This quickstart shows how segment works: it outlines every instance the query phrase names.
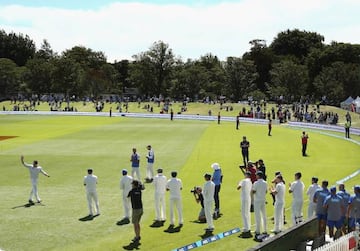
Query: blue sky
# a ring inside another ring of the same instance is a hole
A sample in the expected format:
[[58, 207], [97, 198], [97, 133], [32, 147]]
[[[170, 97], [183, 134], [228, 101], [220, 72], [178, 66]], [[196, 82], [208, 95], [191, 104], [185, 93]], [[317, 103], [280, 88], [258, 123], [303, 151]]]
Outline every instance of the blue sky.
[[[97, 9], [103, 6], [114, 2], [114, 0], [100, 0], [102, 1], [96, 0], [55, 0], [57, 1], [51, 0], [0, 0], [0, 5], [8, 5], [15, 4], [32, 7], [51, 7], [69, 9]], [[235, 2], [238, 0], [225, 0], [227, 1], [219, 0], [200, 0], [196, 1], [192, 0], [175, 0], [171, 1], [167, 0], [120, 0], [115, 2], [117, 2], [124, 3], [140, 3], [163, 4], [171, 4], [194, 5], [209, 5], [218, 3], [223, 2]]]
[[60, 1], [48, 0], [0, 0], [0, 28], [6, 31], [27, 34], [36, 44], [38, 49], [45, 38], [55, 51], [59, 53], [74, 46], [81, 45], [97, 51], [103, 51], [110, 62], [129, 59], [134, 55], [148, 50], [153, 43], [160, 40], [168, 43], [174, 54], [185, 59], [197, 59], [204, 54], [211, 53], [224, 60], [229, 56], [241, 57], [244, 53], [250, 49], [249, 41], [255, 39], [264, 39], [269, 45], [277, 34], [288, 29], [297, 29], [315, 32], [325, 36], [325, 44], [333, 41], [360, 44], [360, 0], [304, 0], [300, 1], [280, 0], [204, 0], [197, 1], [183, 0], [170, 1], [160, 0], [128, 0], [124, 1], [104, 0], [100, 1], [90, 0], [64, 0]]

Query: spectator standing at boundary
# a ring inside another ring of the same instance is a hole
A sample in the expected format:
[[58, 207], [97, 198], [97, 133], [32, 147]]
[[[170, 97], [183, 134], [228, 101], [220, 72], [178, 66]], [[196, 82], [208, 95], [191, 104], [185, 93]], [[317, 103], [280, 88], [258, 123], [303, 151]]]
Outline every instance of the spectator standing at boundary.
[[173, 121], [174, 115], [173, 109], [171, 107], [170, 114], [170, 120]]
[[133, 179], [132, 177], [128, 175], [128, 171], [125, 169], [123, 169], [122, 172], [122, 177], [120, 180], [120, 188], [122, 191], [122, 196], [124, 212], [124, 218], [120, 221], [124, 224], [126, 224], [130, 223], [130, 218], [131, 202], [130, 198], [128, 196], [129, 193], [132, 188], [132, 183]]
[[283, 229], [284, 221], [284, 216], [285, 196], [285, 186], [282, 175], [277, 175], [274, 180], [273, 183], [275, 183], [275, 187], [271, 188], [271, 193], [275, 196], [274, 211], [274, 231], [272, 231], [276, 234], [280, 233]]
[[29, 169], [32, 186], [32, 190], [31, 190], [28, 202], [31, 204], [35, 204], [34, 203], [32, 199], [34, 195], [38, 203], [42, 202], [38, 194], [38, 186], [37, 188], [38, 183], [38, 179], [39, 173], [41, 173], [46, 176], [49, 177], [50, 177], [42, 168], [42, 167], [38, 165], [38, 161], [36, 160], [33, 161], [33, 164], [28, 164], [24, 162], [24, 157], [25, 156], [21, 155], [21, 162], [25, 167]]
[[339, 192], [336, 194], [341, 197], [343, 201], [343, 204], [346, 210], [343, 210], [342, 213], [342, 219], [343, 225], [342, 230], [343, 234], [346, 234], [347, 232], [348, 222], [346, 220], [346, 214], [347, 208], [350, 198], [350, 194], [346, 192], [344, 184], [339, 184]]
[[154, 171], [153, 172], [153, 167], [155, 159], [154, 151], [153, 150], [151, 145], [148, 145], [147, 148], [148, 152], [146, 157], [147, 159], [147, 174], [146, 181], [150, 183], [153, 181]]
[[325, 181], [322, 181], [321, 189], [320, 189], [315, 192], [313, 201], [316, 203], [316, 212], [319, 223], [319, 235], [321, 235], [325, 234], [326, 226], [327, 214], [325, 209], [323, 206], [323, 204], [327, 196], [331, 194], [330, 193], [327, 187], [328, 187], [328, 181], [324, 180]]
[[211, 166], [214, 171], [212, 176], [212, 180], [215, 185], [214, 198], [215, 203], [214, 218], [216, 218], [220, 217], [220, 203], [219, 194], [223, 177], [221, 168], [219, 164], [217, 163], [213, 163]]
[[203, 187], [202, 192], [204, 200], [204, 208], [206, 220], [208, 226], [206, 230], [207, 231], [212, 232], [214, 229], [213, 218], [212, 211], [214, 200], [215, 186], [214, 182], [211, 181], [211, 174], [205, 174], [204, 177], [206, 182], [205, 183]]
[[353, 195], [350, 197], [347, 211], [347, 216], [349, 220], [349, 231], [354, 231], [356, 223], [359, 224], [360, 224], [360, 186], [355, 186], [354, 189], [354, 195]]
[[84, 177], [84, 185], [86, 188], [87, 201], [88, 203], [89, 215], [90, 217], [94, 216], [93, 213], [93, 203], [95, 204], [96, 212], [95, 216], [101, 215], [100, 214], [99, 205], [96, 187], [97, 187], [97, 180], [98, 180], [97, 176], [93, 175], [93, 171], [92, 169], [88, 169], [87, 171], [88, 175]]
[[239, 130], [240, 121], [240, 117], [238, 114], [236, 117], [236, 130]]
[[347, 120], [345, 123], [344, 127], [345, 129], [345, 136], [346, 138], [350, 138], [350, 133], [351, 121]]
[[307, 156], [306, 152], [307, 148], [308, 138], [309, 138], [305, 131], [303, 131], [302, 134], [301, 138], [302, 146], [302, 156], [306, 157]]
[[272, 121], [269, 117], [268, 124], [268, 136], [273, 136], [271, 135], [272, 127]]
[[244, 238], [248, 238], [252, 237], [250, 229], [251, 225], [251, 216], [250, 212], [252, 187], [252, 183], [250, 178], [251, 174], [251, 173], [247, 171], [247, 172], [244, 173], [245, 178], [239, 182], [238, 187], [237, 185], [237, 190], [241, 190], [241, 198], [240, 196], [241, 204], [241, 211], [242, 219], [244, 226], [243, 230], [240, 236], [240, 237]]
[[135, 236], [133, 240], [131, 240], [135, 243], [139, 243], [139, 242], [141, 238], [140, 233], [141, 229], [140, 225], [140, 221], [143, 214], [142, 194], [142, 190], [144, 190], [144, 188], [142, 184], [137, 180], [133, 180], [132, 183], [132, 189], [129, 193], [128, 196], [131, 200], [132, 208], [132, 221], [134, 228]]
[[174, 171], [170, 173], [172, 178], [167, 181], [166, 190], [171, 192], [170, 193], [170, 224], [169, 228], [174, 228], [175, 218], [174, 211], [176, 206], [177, 209], [179, 226], [181, 227], [183, 224], [182, 206], [181, 193], [182, 187], [182, 183], [181, 179], [177, 178], [177, 173], [178, 172]]
[[155, 204], [155, 216], [156, 216], [155, 220], [156, 222], [160, 222], [162, 223], [166, 221], [166, 206], [165, 197], [167, 180], [166, 176], [163, 175], [163, 171], [160, 167], [157, 171], [157, 175], [154, 178], [154, 182], [155, 192], [154, 196]]
[[220, 124], [221, 119], [221, 115], [219, 110], [217, 117], [217, 123]]
[[137, 152], [136, 148], [133, 148], [132, 150], [133, 152], [131, 156], [130, 163], [131, 161], [132, 171], [131, 175], [135, 180], [135, 174], [138, 181], [142, 180], [141, 179], [140, 172], [140, 156]]
[[262, 226], [264, 231], [263, 234], [267, 234], [267, 227], [266, 210], [265, 206], [266, 202], [267, 184], [264, 180], [262, 172], [258, 171], [257, 174], [257, 181], [253, 184], [252, 191], [253, 195], [254, 193], [254, 203], [255, 221], [256, 227], [255, 234], [255, 238], [260, 235], [261, 227]]
[[289, 189], [289, 193], [292, 193], [293, 197], [292, 204], [292, 222], [293, 226], [298, 224], [302, 222], [303, 218], [302, 210], [303, 204], [303, 196], [304, 188], [305, 188], [304, 184], [301, 180], [302, 175], [301, 172], [297, 172], [294, 176], [295, 176], [295, 181], [291, 183]]
[[250, 142], [248, 141], [247, 140], [246, 136], [243, 136], [243, 140], [240, 143], [240, 147], [242, 152], [243, 162], [245, 167], [246, 167], [248, 162], [249, 162], [249, 152]]
[[343, 205], [343, 200], [340, 196], [336, 194], [336, 187], [331, 187], [330, 190], [330, 195], [327, 196], [325, 200], [323, 205], [324, 207], [327, 211], [327, 225], [329, 230], [329, 234], [330, 238], [334, 238], [334, 227], [336, 227], [337, 231], [337, 232], [341, 232], [341, 229], [343, 225], [343, 219], [342, 214], [345, 210], [344, 203]]
[[307, 215], [308, 219], [316, 215], [316, 204], [313, 199], [314, 199], [314, 196], [315, 192], [321, 188], [319, 184], [318, 186], [318, 178], [316, 177], [312, 177], [311, 181], [312, 183], [307, 190], [307, 193], [306, 193], [309, 198], [309, 201]]

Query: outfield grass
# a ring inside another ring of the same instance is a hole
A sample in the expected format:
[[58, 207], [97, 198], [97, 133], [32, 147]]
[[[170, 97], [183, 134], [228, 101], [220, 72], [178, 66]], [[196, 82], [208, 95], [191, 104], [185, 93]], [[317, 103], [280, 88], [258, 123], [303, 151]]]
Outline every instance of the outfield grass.
[[[140, 250], [170, 250], [199, 240], [206, 225], [194, 223], [200, 208], [195, 202], [190, 190], [196, 185], [204, 185], [203, 173], [212, 171], [210, 165], [214, 162], [219, 162], [223, 169], [224, 181], [220, 195], [223, 216], [215, 222], [215, 233], [242, 226], [240, 211], [240, 195], [236, 188], [238, 181], [242, 179], [242, 174], [238, 167], [241, 162], [239, 143], [243, 135], [247, 136], [251, 144], [250, 151], [250, 159], [256, 160], [262, 157], [265, 161], [269, 178], [276, 171], [282, 171], [287, 183], [293, 180], [293, 174], [298, 171], [302, 172], [305, 185], [309, 185], [311, 177], [315, 175], [321, 179], [328, 179], [331, 184], [359, 169], [360, 157], [360, 146], [352, 142], [311, 131], [308, 148], [309, 158], [301, 157], [300, 130], [278, 125], [273, 126], [273, 137], [267, 137], [267, 126], [242, 123], [239, 131], [235, 130], [235, 124], [223, 122], [220, 126], [216, 122], [200, 121], [174, 121], [150, 119], [133, 119], [121, 117], [81, 117], [2, 115], [0, 119], [0, 136], [18, 136], [14, 138], [0, 141], [0, 196], [4, 199], [0, 205], [0, 249], [9, 250], [122, 250], [122, 246], [127, 245], [134, 235], [132, 225], [119, 226], [115, 223], [123, 217], [119, 182], [122, 168], [129, 168], [131, 148], [136, 146], [142, 157], [142, 176], [145, 176], [145, 166], [146, 144], [153, 145], [156, 157], [155, 168], [162, 167], [169, 178], [171, 170], [177, 170], [183, 182], [184, 226], [179, 233], [170, 234], [163, 232], [168, 223], [162, 228], [149, 228], [155, 216], [153, 201], [153, 186], [148, 184], [143, 194], [144, 208], [145, 213], [142, 219], [142, 240]], [[87, 205], [82, 181], [88, 167], [94, 168], [94, 172], [99, 178], [98, 192], [100, 201], [101, 215], [92, 221], [84, 222], [77, 220], [87, 214]], [[40, 176], [39, 190], [44, 206], [22, 207], [27, 201], [30, 188], [29, 172], [20, 164], [20, 154], [24, 155], [27, 162], [37, 159], [51, 177]], [[243, 240], [234, 235], [203, 247], [209, 250], [244, 250], [257, 244], [252, 240]], [[356, 177], [345, 183], [349, 190], [355, 184], [360, 184], [360, 178]], [[267, 212], [269, 217], [273, 214], [270, 195], [268, 198]], [[291, 202], [291, 197], [287, 194], [286, 201], [287, 208]], [[360, 136], [353, 139], [360, 143]], [[269, 231], [273, 227], [269, 220]], [[290, 212], [286, 211], [288, 222]]]
[[[220, 104], [207, 104], [196, 102], [187, 103], [187, 111], [181, 113], [183, 114], [200, 115], [208, 115], [210, 110], [212, 115], [215, 116], [220, 112], [221, 116], [230, 116], [234, 117], [238, 115], [240, 111], [244, 108], [248, 111], [250, 110], [250, 106], [242, 103], [225, 103], [221, 109]], [[153, 113], [159, 113], [163, 107], [163, 102], [159, 107], [157, 104], [150, 102], [142, 102], [140, 105], [136, 102], [130, 102], [128, 106], [128, 112], [140, 113], [139, 112], [145, 113], [149, 112], [144, 107], [148, 105], [153, 106]], [[339, 117], [338, 125], [343, 126], [346, 121], [345, 116], [348, 111], [334, 106], [326, 106], [320, 105], [320, 111], [337, 113]], [[80, 112], [95, 112], [95, 108], [93, 102], [86, 102], [85, 104], [82, 102], [71, 102], [69, 107], [73, 107]], [[352, 119], [352, 127], [360, 128], [360, 114], [350, 112]], [[105, 103], [103, 112], [109, 113], [111, 107], [113, 112], [117, 112], [118, 104], [114, 103]], [[50, 111], [50, 105], [46, 102], [42, 102], [35, 108], [40, 111]], [[0, 102], [0, 107], [6, 110], [12, 110], [14, 105], [9, 102], [11, 101]], [[181, 112], [182, 104], [181, 102], [174, 102], [171, 107], [175, 113]], [[272, 106], [277, 110], [275, 103], [269, 103], [267, 106], [267, 111], [271, 111]], [[309, 105], [309, 112], [316, 111], [315, 105]], [[226, 106], [234, 108], [231, 110], [226, 111]], [[61, 109], [65, 109], [66, 103], [63, 103]], [[126, 111], [122, 104], [122, 112]], [[27, 106], [30, 102], [26, 102]], [[291, 110], [291, 106], [287, 106]], [[21, 108], [23, 105], [20, 105]]]

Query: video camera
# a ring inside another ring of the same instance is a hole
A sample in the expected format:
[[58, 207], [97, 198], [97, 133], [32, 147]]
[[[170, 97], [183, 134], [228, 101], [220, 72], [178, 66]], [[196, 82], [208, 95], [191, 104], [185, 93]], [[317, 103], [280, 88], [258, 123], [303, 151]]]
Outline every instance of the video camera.
[[190, 192], [194, 194], [195, 195], [199, 195], [197, 194], [201, 193], [201, 189], [202, 191], [201, 187], [197, 186], [194, 186], [194, 187]]

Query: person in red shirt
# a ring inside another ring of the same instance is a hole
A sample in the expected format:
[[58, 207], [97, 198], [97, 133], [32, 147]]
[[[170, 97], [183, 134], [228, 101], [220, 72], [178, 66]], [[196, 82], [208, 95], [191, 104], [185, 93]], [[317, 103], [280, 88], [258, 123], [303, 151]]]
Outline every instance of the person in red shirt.
[[304, 157], [308, 155], [306, 153], [307, 147], [308, 138], [309, 138], [305, 131], [304, 130], [301, 137], [302, 145], [302, 156], [304, 156]]

